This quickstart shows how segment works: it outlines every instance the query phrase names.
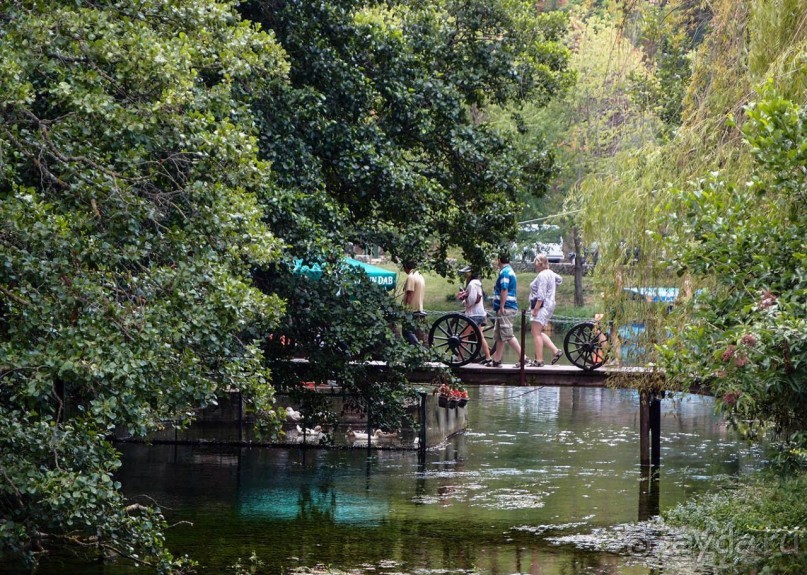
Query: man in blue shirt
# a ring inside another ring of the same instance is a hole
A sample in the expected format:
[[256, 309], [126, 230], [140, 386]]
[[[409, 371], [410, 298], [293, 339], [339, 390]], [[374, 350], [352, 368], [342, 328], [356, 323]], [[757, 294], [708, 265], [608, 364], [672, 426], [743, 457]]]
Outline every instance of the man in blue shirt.
[[517, 279], [515, 273], [510, 265], [510, 255], [505, 252], [498, 257], [498, 266], [500, 270], [494, 289], [493, 309], [496, 315], [494, 327], [494, 341], [496, 345], [492, 363], [493, 367], [501, 367], [501, 362], [504, 352], [504, 343], [509, 344], [515, 351], [518, 357], [521, 358], [521, 349], [513, 330], [513, 320], [518, 312], [517, 293]]

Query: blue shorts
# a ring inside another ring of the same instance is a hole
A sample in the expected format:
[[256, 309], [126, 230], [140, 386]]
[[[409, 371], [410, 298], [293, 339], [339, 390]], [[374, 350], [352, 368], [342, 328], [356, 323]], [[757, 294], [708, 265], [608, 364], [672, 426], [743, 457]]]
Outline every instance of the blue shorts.
[[475, 324], [479, 326], [483, 326], [486, 325], [487, 321], [487, 316], [468, 316]]

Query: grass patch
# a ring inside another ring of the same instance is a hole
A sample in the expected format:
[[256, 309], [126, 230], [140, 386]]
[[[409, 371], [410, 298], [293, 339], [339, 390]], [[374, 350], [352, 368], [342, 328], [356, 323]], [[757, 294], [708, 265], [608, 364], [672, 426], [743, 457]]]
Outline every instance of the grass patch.
[[701, 563], [712, 566], [714, 573], [728, 574], [756, 572], [762, 575], [807, 573], [807, 473], [781, 477], [765, 472], [744, 480], [717, 493], [699, 496], [666, 512], [663, 517], [671, 525], [683, 528], [690, 533], [689, 543]]

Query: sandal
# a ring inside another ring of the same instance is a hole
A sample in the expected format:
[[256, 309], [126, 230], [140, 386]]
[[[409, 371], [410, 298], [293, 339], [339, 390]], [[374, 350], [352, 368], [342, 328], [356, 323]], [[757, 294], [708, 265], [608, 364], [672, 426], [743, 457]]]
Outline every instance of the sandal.
[[488, 358], [480, 361], [480, 365], [486, 366], [490, 366], [493, 362], [493, 360], [492, 358]]
[[491, 362], [490, 366], [496, 368], [501, 368], [502, 366], [502, 362], [500, 361], [491, 360]]
[[534, 360], [530, 360], [530, 361], [528, 365], [532, 367], [540, 368], [544, 367], [544, 362], [542, 361]]
[[551, 362], [552, 365], [555, 365], [563, 356], [563, 351], [559, 349], [553, 356]]

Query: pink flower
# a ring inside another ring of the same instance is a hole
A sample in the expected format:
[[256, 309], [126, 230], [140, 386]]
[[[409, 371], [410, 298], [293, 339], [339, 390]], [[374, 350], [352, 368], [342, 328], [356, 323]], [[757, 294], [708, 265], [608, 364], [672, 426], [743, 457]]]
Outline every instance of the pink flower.
[[775, 304], [778, 298], [769, 290], [765, 290], [762, 294], [762, 298], [759, 304], [759, 309], [765, 309], [769, 308]]
[[737, 367], [743, 367], [749, 363], [749, 360], [746, 354], [739, 354], [735, 357], [734, 362]]
[[741, 339], [741, 343], [749, 347], [754, 347], [757, 342], [757, 338], [752, 334], [745, 334]]
[[723, 353], [721, 357], [722, 361], [727, 362], [731, 360], [731, 359], [734, 355], [736, 351], [736, 346], [734, 345], [729, 345]]
[[736, 404], [737, 400], [741, 395], [743, 393], [735, 391], [728, 392], [723, 396], [723, 400], [727, 405], [733, 406]]

